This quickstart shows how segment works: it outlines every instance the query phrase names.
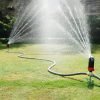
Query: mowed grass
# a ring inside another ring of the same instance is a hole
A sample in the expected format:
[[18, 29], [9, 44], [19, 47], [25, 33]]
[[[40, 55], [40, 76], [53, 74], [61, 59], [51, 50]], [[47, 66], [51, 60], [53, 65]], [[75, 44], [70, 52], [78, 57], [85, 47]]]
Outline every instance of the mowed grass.
[[[48, 66], [52, 63], [44, 61], [36, 60], [30, 60], [22, 59], [17, 57], [18, 54], [16, 53], [7, 53], [5, 47], [5, 45], [2, 45], [0, 52], [0, 100], [100, 100], [100, 81], [95, 79], [94, 80], [94, 88], [90, 89], [88, 87], [88, 81], [87, 83], [88, 76], [80, 76], [66, 77], [62, 77], [51, 74], [47, 71]], [[26, 55], [29, 57], [42, 58], [47, 59], [54, 60], [58, 63], [57, 64], [54, 69], [56, 71], [64, 73], [81, 72], [87, 72], [88, 60], [85, 58], [79, 55], [68, 55], [65, 53], [61, 53], [54, 51], [56, 52], [50, 52], [53, 50], [43, 49], [44, 48], [42, 47], [47, 48], [47, 45], [38, 44], [30, 45], [32, 44], [19, 45], [21, 44], [16, 44], [15, 46], [14, 44], [10, 50], [10, 51], [19, 52], [23, 52], [26, 54], [32, 54], [30, 55]], [[95, 74], [96, 72], [99, 76], [100, 74], [100, 45], [94, 45], [93, 50], [93, 54], [95, 58], [96, 62], [95, 63]]]

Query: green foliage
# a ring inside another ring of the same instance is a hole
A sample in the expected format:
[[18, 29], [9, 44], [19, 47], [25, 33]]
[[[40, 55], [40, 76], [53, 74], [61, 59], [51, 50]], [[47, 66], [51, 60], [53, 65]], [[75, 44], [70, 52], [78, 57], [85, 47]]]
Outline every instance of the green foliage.
[[8, 37], [10, 34], [13, 24], [15, 20], [13, 16], [6, 15], [1, 21], [0, 19], [0, 37]]
[[100, 26], [100, 22], [99, 19], [100, 21], [100, 16], [95, 16], [97, 15], [93, 16], [89, 16], [89, 21], [91, 28], [97, 28], [95, 27]]
[[89, 22], [91, 30], [90, 29], [91, 37], [91, 42], [96, 43], [100, 43], [100, 33], [99, 35], [100, 31], [100, 16], [98, 15], [93, 15], [89, 16]]

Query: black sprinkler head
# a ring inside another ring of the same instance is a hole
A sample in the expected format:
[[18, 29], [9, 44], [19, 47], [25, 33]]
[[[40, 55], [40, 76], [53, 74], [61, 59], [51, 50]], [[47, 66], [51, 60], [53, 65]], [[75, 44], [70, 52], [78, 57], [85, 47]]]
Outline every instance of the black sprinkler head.
[[90, 57], [89, 59], [88, 68], [89, 73], [90, 72], [94, 71], [94, 57]]
[[6, 8], [9, 9], [7, 10], [13, 11], [16, 9], [12, 6], [10, 6]]
[[8, 49], [10, 46], [10, 44], [5, 45], [7, 46]]

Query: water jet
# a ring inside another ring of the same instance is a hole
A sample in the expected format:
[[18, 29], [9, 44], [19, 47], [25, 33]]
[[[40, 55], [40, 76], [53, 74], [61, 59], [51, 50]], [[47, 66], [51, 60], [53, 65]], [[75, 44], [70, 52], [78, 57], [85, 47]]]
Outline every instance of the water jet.
[[[58, 72], [53, 71], [52, 69], [56, 64], [56, 62], [54, 61], [43, 59], [38, 59], [41, 60], [47, 61], [53, 63], [48, 67], [48, 71], [53, 74], [61, 76], [65, 76], [84, 75], [88, 75], [90, 78], [90, 83], [92, 77], [96, 78], [100, 80], [100, 78], [97, 76], [93, 74], [94, 68], [94, 57], [90, 56], [91, 54], [90, 36], [89, 33], [89, 27], [87, 23], [87, 17], [85, 13], [84, 7], [80, 1], [81, 0], [55, 0], [55, 2], [54, 4], [54, 0], [38, 0], [38, 2], [32, 2], [35, 0], [32, 0], [26, 7], [23, 12], [23, 14], [19, 15], [18, 19], [16, 22], [11, 34], [9, 38], [9, 41], [7, 45], [8, 49], [10, 45], [12, 43], [14, 43], [27, 39], [28, 37], [32, 38], [36, 36], [35, 35], [39, 36], [40, 40], [43, 38], [45, 40], [42, 40], [47, 42], [45, 38], [55, 37], [60, 36], [58, 37], [63, 37], [63, 40], [65, 40], [65, 43], [67, 54], [80, 54], [84, 55], [89, 58], [88, 67], [88, 69], [89, 73], [85, 72], [80, 72], [63, 74]], [[27, 60], [27, 57], [18, 56], [21, 58], [26, 58]], [[52, 42], [55, 43], [55, 42], [56, 41]], [[31, 8], [31, 12], [30, 10]]]

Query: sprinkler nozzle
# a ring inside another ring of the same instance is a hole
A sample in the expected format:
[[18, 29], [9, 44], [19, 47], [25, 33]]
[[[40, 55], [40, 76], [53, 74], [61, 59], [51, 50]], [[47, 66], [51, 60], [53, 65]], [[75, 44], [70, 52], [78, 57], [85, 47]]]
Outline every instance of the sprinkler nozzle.
[[90, 72], [94, 71], [94, 57], [91, 56], [89, 59], [88, 68], [89, 73]]
[[7, 43], [6, 47], [7, 46], [8, 49], [10, 46], [11, 45]]

